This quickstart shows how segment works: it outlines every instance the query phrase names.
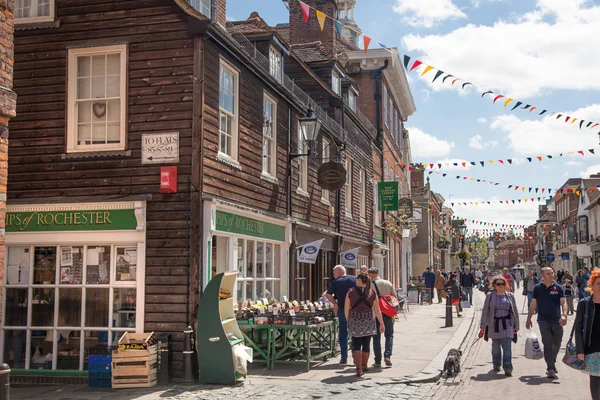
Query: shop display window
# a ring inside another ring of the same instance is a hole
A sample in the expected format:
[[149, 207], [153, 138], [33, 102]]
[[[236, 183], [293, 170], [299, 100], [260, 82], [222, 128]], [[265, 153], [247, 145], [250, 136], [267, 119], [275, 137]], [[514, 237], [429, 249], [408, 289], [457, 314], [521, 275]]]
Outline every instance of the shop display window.
[[87, 355], [92, 351], [106, 349], [117, 341], [125, 331], [135, 332], [138, 323], [136, 319], [137, 299], [137, 276], [143, 276], [144, 271], [139, 270], [136, 246], [92, 245], [75, 244], [71, 246], [8, 246], [6, 272], [4, 279], [3, 304], [0, 336], [1, 362], [6, 362], [13, 368], [75, 370], [87, 369]]

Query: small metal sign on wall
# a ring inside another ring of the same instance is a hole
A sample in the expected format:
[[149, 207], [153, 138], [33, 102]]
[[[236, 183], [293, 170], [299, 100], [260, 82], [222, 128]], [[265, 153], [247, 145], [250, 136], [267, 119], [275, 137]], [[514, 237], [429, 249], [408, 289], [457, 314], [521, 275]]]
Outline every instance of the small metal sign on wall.
[[142, 164], [174, 164], [179, 162], [179, 132], [169, 132], [171, 133], [147, 134], [142, 134]]

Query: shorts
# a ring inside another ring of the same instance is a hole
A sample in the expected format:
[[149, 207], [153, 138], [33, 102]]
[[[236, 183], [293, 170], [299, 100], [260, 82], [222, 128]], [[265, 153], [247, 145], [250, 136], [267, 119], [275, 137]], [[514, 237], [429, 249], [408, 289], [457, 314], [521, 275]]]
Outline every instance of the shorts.
[[460, 302], [460, 299], [452, 299], [452, 304], [456, 304]]

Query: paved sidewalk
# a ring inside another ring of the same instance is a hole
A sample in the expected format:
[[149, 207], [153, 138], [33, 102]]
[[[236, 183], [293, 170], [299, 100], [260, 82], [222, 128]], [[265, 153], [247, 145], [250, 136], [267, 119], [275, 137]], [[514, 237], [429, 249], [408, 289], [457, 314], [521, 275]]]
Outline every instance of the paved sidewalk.
[[[410, 399], [423, 398], [433, 384], [418, 383], [438, 379], [448, 349], [461, 346], [471, 326], [475, 308], [465, 309], [460, 319], [453, 313], [454, 327], [444, 328], [445, 304], [430, 305], [411, 305], [406, 317], [401, 313], [395, 325], [394, 346], [392, 360], [393, 366], [379, 370], [372, 369], [361, 379], [355, 378], [353, 365], [349, 365], [344, 368], [339, 366], [339, 356], [320, 364], [315, 364], [309, 373], [301, 366], [279, 364], [271, 372], [255, 366], [250, 369], [248, 379], [234, 386], [199, 385], [190, 387], [176, 385], [146, 389], [117, 390], [88, 388], [83, 386], [11, 388], [11, 400], [29, 399], [48, 400], [54, 399], [69, 400], [122, 400], [129, 399], [146, 400], [168, 398], [180, 400], [189, 399], [258, 398], [265, 399], [338, 399], [391, 398]], [[373, 354], [369, 364], [373, 363]]]

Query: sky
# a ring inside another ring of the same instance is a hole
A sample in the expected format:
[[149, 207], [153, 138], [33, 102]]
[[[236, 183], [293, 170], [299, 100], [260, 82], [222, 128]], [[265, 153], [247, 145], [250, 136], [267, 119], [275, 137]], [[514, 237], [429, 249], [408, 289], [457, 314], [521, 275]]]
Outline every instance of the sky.
[[[536, 221], [540, 194], [534, 195], [521, 187], [559, 189], [568, 178], [586, 177], [600, 171], [600, 126], [595, 129], [579, 129], [579, 120], [600, 122], [600, 75], [597, 70], [600, 60], [600, 3], [586, 0], [376, 0], [357, 0], [354, 18], [365, 34], [372, 38], [371, 49], [380, 42], [425, 63], [407, 74], [417, 110], [404, 124], [409, 131], [413, 163], [448, 163], [429, 176], [432, 189], [447, 199], [446, 205], [452, 207], [456, 216], [466, 218], [470, 229], [481, 228], [471, 220], [502, 224], [530, 225]], [[271, 25], [289, 21], [289, 13], [281, 0], [228, 0], [227, 17], [233, 20], [245, 19], [255, 10]], [[453, 86], [450, 80], [432, 82], [436, 69], [421, 75], [426, 65], [431, 65], [462, 79]], [[537, 114], [544, 109], [579, 119], [574, 124]], [[537, 201], [511, 205], [500, 205], [500, 200], [516, 200], [535, 197]], [[538, 107], [532, 112], [520, 108], [510, 111], [518, 101]], [[493, 104], [491, 95], [481, 96], [486, 89], [506, 96]], [[459, 202], [483, 202], [493, 204], [458, 206]], [[514, 164], [499, 164], [500, 160], [512, 159]], [[462, 90], [462, 82], [473, 82]], [[515, 99], [504, 107], [506, 98]], [[587, 149], [595, 149], [595, 156]], [[486, 161], [483, 168], [478, 161]], [[472, 167], [470, 161], [478, 162]]]

